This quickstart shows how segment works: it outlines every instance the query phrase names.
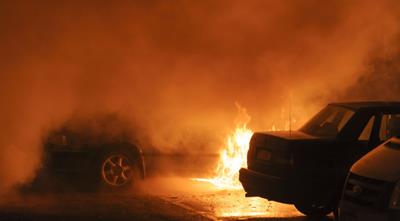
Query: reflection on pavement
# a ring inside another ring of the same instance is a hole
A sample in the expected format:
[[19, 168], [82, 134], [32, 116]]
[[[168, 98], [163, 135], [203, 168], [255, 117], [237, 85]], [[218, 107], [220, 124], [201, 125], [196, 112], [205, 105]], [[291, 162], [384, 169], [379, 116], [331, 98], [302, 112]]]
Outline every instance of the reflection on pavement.
[[[174, 183], [175, 188], [166, 186], [164, 185], [165, 190], [155, 193], [162, 196], [167, 200], [181, 206], [195, 211], [200, 214], [217, 219], [230, 220], [308, 220], [305, 216], [296, 210], [293, 205], [283, 204], [266, 200], [258, 197], [245, 197], [245, 194], [243, 190], [225, 190], [219, 189], [209, 183], [199, 182], [188, 179], [176, 178], [171, 178], [171, 180], [161, 182], [164, 183]], [[323, 220], [333, 220], [332, 215], [330, 217]]]

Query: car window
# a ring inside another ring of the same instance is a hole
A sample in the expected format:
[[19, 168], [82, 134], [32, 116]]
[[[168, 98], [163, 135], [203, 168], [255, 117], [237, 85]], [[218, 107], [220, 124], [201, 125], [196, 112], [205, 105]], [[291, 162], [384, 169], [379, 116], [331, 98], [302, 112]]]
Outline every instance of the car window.
[[400, 134], [400, 114], [386, 114], [382, 116], [382, 120], [380, 128], [379, 136], [381, 140], [386, 140], [392, 137]]
[[358, 139], [358, 140], [363, 141], [369, 141], [370, 139], [371, 134], [372, 130], [375, 120], [375, 116], [371, 117], [370, 119], [364, 128]]
[[301, 131], [314, 136], [332, 137], [336, 137], [338, 133], [342, 130], [347, 123], [354, 114], [354, 111], [350, 109], [342, 107], [329, 105], [321, 111], [316, 115], [300, 129]]
[[342, 118], [339, 120], [338, 129], [340, 132], [342, 129], [347, 123], [352, 116], [353, 116], [354, 112], [352, 111], [344, 111]]

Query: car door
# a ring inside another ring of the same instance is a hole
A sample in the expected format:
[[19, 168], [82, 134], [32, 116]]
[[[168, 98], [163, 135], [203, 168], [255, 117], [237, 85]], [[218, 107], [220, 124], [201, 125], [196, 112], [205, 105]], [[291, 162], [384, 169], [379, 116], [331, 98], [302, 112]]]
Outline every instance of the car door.
[[356, 161], [367, 153], [371, 150], [380, 142], [379, 137], [380, 116], [374, 113], [364, 112], [366, 113], [360, 113], [357, 118], [353, 123], [353, 127], [351, 129], [351, 136], [353, 137], [346, 148], [346, 170]]
[[361, 133], [358, 138], [359, 151], [356, 155], [356, 160], [360, 158], [372, 150], [385, 141], [392, 137], [400, 134], [400, 112], [382, 112], [380, 113], [372, 114], [368, 122]]
[[361, 144], [361, 147], [358, 154], [357, 153], [357, 158], [360, 158], [370, 151], [382, 142], [379, 138], [378, 133], [379, 135], [379, 129], [381, 121], [381, 115], [376, 114], [372, 114], [369, 119], [368, 122], [364, 127], [358, 138], [358, 142], [362, 143]]

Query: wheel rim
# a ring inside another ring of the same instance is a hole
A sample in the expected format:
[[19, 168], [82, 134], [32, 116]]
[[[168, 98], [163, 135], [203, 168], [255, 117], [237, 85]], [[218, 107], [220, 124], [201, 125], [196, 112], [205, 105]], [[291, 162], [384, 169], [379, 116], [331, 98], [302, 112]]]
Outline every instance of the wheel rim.
[[132, 163], [131, 162], [126, 156], [118, 154], [119, 155], [112, 155], [108, 157], [103, 161], [102, 166], [102, 177], [103, 181], [107, 183], [108, 185], [118, 187], [118, 186], [122, 186], [128, 183], [132, 179], [133, 173]]

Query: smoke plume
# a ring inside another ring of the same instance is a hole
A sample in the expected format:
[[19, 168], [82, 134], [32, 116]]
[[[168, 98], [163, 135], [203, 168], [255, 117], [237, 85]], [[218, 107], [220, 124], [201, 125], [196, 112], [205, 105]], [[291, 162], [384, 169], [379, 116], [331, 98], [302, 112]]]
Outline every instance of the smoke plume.
[[[0, 104], [0, 181], [0, 190], [31, 179], [41, 162], [41, 143], [48, 130], [59, 125], [75, 113], [84, 114], [116, 112], [124, 116], [137, 126], [136, 135], [142, 144], [160, 152], [199, 153], [217, 152], [225, 132], [233, 127], [236, 113], [235, 101], [245, 107], [252, 118], [249, 126], [255, 130], [265, 130], [273, 124], [283, 125], [290, 111], [299, 124], [324, 104], [329, 101], [352, 99], [398, 99], [399, 86], [398, 61], [398, 41], [400, 5], [397, 1], [299, 1], [254, 1], [248, 2], [236, 0], [206, 1], [175, 1], [151, 0], [123, 1], [0, 1]], [[382, 92], [378, 98], [369, 88]]]

